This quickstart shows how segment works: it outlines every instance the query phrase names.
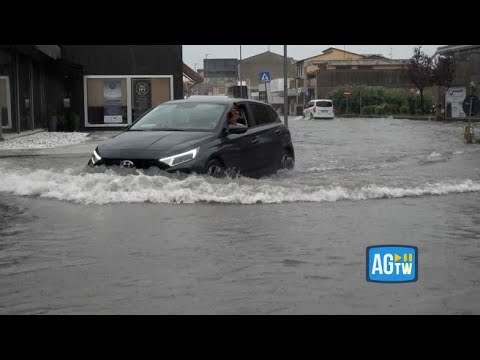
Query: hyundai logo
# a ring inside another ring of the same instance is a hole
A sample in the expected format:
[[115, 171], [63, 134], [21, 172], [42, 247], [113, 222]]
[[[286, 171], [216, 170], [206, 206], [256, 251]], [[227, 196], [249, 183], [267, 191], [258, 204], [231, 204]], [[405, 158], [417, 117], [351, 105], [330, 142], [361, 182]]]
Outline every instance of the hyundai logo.
[[132, 161], [128, 160], [123, 160], [125, 161], [121, 161], [120, 166], [120, 167], [125, 168], [132, 168], [134, 167], [134, 163]]

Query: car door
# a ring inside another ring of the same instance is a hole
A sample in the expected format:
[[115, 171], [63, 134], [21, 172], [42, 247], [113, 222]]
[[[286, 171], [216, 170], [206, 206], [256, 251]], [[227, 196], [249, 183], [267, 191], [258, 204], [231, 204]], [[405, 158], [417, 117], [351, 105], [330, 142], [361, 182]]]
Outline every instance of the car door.
[[314, 105], [314, 101], [310, 101], [307, 105], [306, 109], [305, 110], [305, 117], [310, 117], [310, 115], [312, 112]]
[[[255, 131], [253, 128], [253, 123], [249, 116], [245, 103], [237, 103], [241, 115], [241, 119], [240, 123], [242, 123], [248, 127], [247, 132], [240, 134], [233, 134], [226, 132], [221, 144], [221, 148], [219, 152], [227, 168], [233, 169], [243, 174], [247, 174], [252, 170], [252, 165], [250, 161], [255, 154], [255, 146], [257, 142]], [[226, 127], [226, 118], [225, 121], [225, 129]]]
[[278, 116], [272, 108], [266, 104], [252, 102], [248, 104], [249, 113], [255, 124], [252, 130], [252, 134], [254, 137], [251, 143], [251, 147], [250, 151], [253, 153], [251, 165], [251, 170], [258, 173], [267, 173], [275, 169], [280, 160], [281, 153], [280, 144], [280, 140], [278, 136], [280, 123]]

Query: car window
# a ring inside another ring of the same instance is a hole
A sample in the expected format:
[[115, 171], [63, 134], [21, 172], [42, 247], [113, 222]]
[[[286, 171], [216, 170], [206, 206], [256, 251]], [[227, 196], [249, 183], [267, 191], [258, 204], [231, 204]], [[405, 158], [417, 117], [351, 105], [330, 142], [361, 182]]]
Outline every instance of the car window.
[[330, 101], [317, 101], [317, 106], [320, 107], [332, 107], [332, 102]]
[[272, 115], [274, 119], [274, 122], [281, 122], [280, 116], [279, 116], [278, 112], [273, 109], [274, 108], [267, 106], [269, 107], [267, 107], [270, 112]]
[[253, 103], [249, 105], [256, 124], [257, 125], [263, 125], [276, 122], [276, 117], [271, 109], [266, 105]]
[[238, 106], [240, 117], [238, 121], [236, 122], [247, 126], [251, 126], [251, 124], [247, 115], [247, 113], [246, 108], [244, 104], [238, 104]]
[[133, 125], [129, 130], [144, 131], [156, 131], [167, 130], [190, 131], [198, 130], [201, 131], [212, 130], [216, 127], [224, 112], [227, 106], [222, 104], [202, 103], [184, 102], [186, 103], [168, 103], [160, 105], [144, 116]]
[[310, 101], [307, 105], [307, 107], [313, 107], [314, 106], [314, 102], [312, 101]]

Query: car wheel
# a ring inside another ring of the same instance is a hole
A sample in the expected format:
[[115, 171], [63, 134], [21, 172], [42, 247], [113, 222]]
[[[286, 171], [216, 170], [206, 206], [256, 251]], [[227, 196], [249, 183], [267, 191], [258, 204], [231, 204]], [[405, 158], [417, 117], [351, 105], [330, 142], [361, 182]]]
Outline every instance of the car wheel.
[[286, 150], [284, 150], [282, 154], [280, 169], [286, 169], [290, 170], [294, 168], [294, 164], [295, 162], [294, 158], [290, 152]]
[[225, 168], [223, 164], [218, 160], [216, 159], [211, 159], [207, 164], [205, 168], [205, 173], [209, 176], [218, 177], [222, 177], [225, 173]]
[[313, 114], [310, 114], [310, 120], [313, 120], [314, 119]]

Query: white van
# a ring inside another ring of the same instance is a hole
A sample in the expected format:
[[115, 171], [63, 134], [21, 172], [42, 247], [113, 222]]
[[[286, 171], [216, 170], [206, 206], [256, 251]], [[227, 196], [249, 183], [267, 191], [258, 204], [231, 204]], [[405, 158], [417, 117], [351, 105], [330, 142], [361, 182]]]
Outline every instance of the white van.
[[323, 118], [334, 119], [335, 115], [334, 114], [334, 110], [333, 101], [329, 99], [317, 99], [315, 100], [311, 100], [307, 105], [303, 113], [303, 118], [308, 118], [312, 120], [318, 118]]

